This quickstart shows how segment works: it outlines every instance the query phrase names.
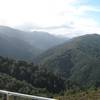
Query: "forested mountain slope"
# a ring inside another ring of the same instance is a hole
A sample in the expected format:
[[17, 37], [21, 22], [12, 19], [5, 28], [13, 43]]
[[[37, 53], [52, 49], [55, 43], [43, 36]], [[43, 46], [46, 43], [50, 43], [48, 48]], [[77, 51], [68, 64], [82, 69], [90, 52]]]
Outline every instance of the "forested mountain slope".
[[24, 61], [20, 60], [21, 61], [12, 59], [5, 58], [0, 56], [0, 89], [13, 91], [18, 92], [31, 94], [35, 93], [39, 95], [39, 94], [43, 93], [45, 95], [52, 93], [59, 93], [64, 90], [65, 90], [65, 80], [59, 76], [58, 76], [44, 68], [39, 68], [39, 66], [35, 65], [34, 64], [34, 63]]
[[95, 84], [100, 82], [100, 35], [94, 34], [90, 35], [86, 35], [74, 38], [70, 40], [70, 41], [56, 47], [49, 50], [37, 58], [39, 64], [43, 67], [45, 67], [51, 70], [55, 73], [60, 73], [68, 80], [74, 81], [82, 85], [90, 85]]
[[62, 43], [68, 39], [65, 38], [61, 38], [53, 36], [46, 32], [36, 32], [38, 31], [32, 32], [26, 32], [15, 29], [5, 26], [0, 26], [0, 55], [3, 56], [13, 58], [19, 59], [30, 60], [34, 60], [35, 57], [46, 50], [61, 43]]

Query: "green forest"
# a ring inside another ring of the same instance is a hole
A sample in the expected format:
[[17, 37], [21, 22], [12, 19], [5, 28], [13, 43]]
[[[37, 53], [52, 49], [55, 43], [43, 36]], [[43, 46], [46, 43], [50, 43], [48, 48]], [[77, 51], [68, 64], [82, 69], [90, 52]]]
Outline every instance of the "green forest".
[[5, 90], [13, 91], [27, 94], [42, 95], [48, 96], [53, 94], [60, 93], [62, 91], [64, 91], [65, 87], [65, 80], [58, 75], [53, 74], [53, 73], [48, 71], [47, 69], [38, 67], [37, 65], [34, 65], [34, 63], [30, 63], [30, 62], [14, 60], [6, 58], [0, 57], [0, 89]]
[[14, 58], [5, 56], [0, 56], [0, 89], [3, 90], [7, 90], [9, 91], [22, 93], [40, 96], [47, 97], [52, 97], [61, 100], [99, 100], [100, 94], [99, 96], [100, 90], [100, 35], [94, 34], [90, 35], [84, 35], [79, 37], [73, 38], [68, 41], [63, 43], [48, 50], [39, 55], [32, 60], [27, 60], [19, 59], [15, 57]]
[[[81, 85], [77, 83], [73, 82], [69, 80], [66, 80], [63, 76], [62, 78], [61, 74], [56, 74], [50, 71], [49, 71], [45, 68], [41, 68], [41, 67], [36, 65], [33, 63], [20, 60], [15, 60], [7, 58], [1, 57], [0, 55], [0, 89], [5, 90], [7, 90], [15, 92], [23, 93], [28, 94], [41, 96], [50, 97], [56, 98], [60, 100], [66, 100], [66, 98], [75, 97], [75, 95], [79, 95], [80, 98], [80, 95], [85, 95], [85, 96], [89, 94], [90, 95], [92, 94], [90, 93], [95, 93], [100, 91], [99, 88], [99, 83], [93, 85], [89, 87], [84, 87]], [[71, 99], [67, 99], [70, 100], [76, 100], [73, 98]]]

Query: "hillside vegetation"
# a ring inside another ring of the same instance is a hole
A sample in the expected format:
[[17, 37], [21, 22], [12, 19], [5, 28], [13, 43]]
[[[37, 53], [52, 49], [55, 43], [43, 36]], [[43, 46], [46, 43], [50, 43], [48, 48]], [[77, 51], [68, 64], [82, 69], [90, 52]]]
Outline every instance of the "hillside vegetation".
[[42, 68], [41, 69], [37, 66], [32, 63], [24, 61], [19, 61], [15, 60], [2, 57], [0, 57], [0, 89], [5, 90], [13, 91], [18, 92], [30, 94], [35, 94], [39, 95], [43, 94], [44, 95], [48, 95], [48, 96], [52, 94], [61, 93], [59, 92], [64, 91], [65, 87], [65, 80], [64, 80], [60, 77], [54, 74], [46, 69]]
[[86, 35], [74, 38], [68, 41], [67, 42], [52, 48], [48, 50], [39, 56], [35, 59], [35, 63], [27, 61], [21, 60], [17, 60], [6, 58], [0, 56], [0, 89], [8, 90], [18, 92], [30, 94], [39, 95], [58, 98], [60, 100], [99, 100], [100, 94], [99, 96], [100, 90], [100, 35], [94, 34], [90, 35]]
[[94, 34], [91, 35], [86, 35], [74, 38], [70, 40], [70, 41], [58, 46], [54, 48], [49, 50], [40, 56], [38, 58], [39, 65], [48, 69], [54, 72], [55, 73], [59, 73], [67, 80], [69, 80], [76, 83], [81, 85], [82, 86], [88, 86], [86, 87], [97, 84], [100, 85], [99, 82], [100, 84], [100, 35]]
[[81, 91], [82, 92], [72, 93], [67, 94], [69, 93], [67, 93], [63, 96], [56, 97], [56, 99], [61, 100], [100, 100], [100, 89], [96, 90], [88, 90], [83, 92]]

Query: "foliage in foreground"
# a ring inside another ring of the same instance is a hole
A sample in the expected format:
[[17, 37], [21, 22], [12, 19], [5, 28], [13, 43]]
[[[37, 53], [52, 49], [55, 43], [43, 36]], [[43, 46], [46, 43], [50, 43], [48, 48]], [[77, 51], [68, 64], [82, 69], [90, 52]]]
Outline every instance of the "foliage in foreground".
[[49, 94], [47, 93], [51, 94], [58, 93], [64, 90], [65, 88], [65, 82], [61, 77], [56, 75], [51, 72], [50, 73], [47, 69], [41, 68], [40, 68], [32, 63], [24, 61], [19, 61], [6, 58], [0, 57], [0, 74], [1, 72], [0, 77], [0, 89], [5, 89], [7, 90], [19, 92], [31, 94], [37, 94], [35, 93], [39, 94], [43, 93], [44, 94]]
[[89, 89], [89, 90], [77, 92], [74, 93], [70, 91], [67, 91], [64, 95], [64, 96], [55, 97], [57, 98], [55, 99], [62, 100], [100, 100], [100, 89], [95, 90], [93, 89], [94, 90]]

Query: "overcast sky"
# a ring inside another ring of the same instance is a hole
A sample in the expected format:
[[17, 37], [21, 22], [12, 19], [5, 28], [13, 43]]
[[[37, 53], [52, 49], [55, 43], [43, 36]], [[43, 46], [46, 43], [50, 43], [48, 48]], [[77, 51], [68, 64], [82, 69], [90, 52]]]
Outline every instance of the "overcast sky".
[[94, 33], [100, 33], [100, 0], [0, 0], [0, 25], [4, 25], [9, 26], [20, 29], [28, 31], [36, 30], [41, 31], [45, 31], [49, 32], [53, 34], [61, 35], [65, 35], [69, 37], [71, 37], [79, 35]]

